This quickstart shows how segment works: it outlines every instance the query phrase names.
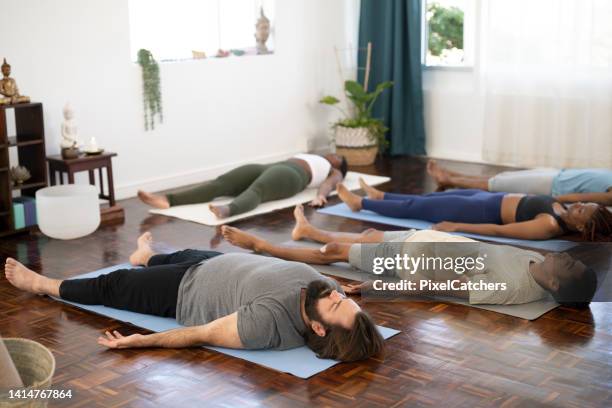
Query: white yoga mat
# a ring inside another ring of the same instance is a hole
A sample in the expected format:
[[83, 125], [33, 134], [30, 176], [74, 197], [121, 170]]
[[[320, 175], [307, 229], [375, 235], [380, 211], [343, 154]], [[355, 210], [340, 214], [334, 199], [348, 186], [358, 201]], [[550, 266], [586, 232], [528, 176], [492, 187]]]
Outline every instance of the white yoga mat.
[[[150, 210], [150, 213], [169, 216], [210, 226], [216, 226], [230, 223], [242, 219], [283, 209], [292, 207], [309, 202], [315, 198], [317, 193], [317, 188], [309, 188], [294, 196], [286, 199], [267, 202], [260, 205], [255, 209], [245, 213], [220, 220], [209, 210], [208, 205], [211, 203], [206, 203], [173, 207], [169, 209], [161, 210]], [[389, 177], [376, 176], [355, 172], [348, 172], [344, 181], [344, 185], [350, 190], [359, 190], [359, 177], [363, 177], [367, 184], [374, 186], [390, 181]], [[222, 198], [214, 201], [215, 204], [220, 205], [230, 203], [232, 198]], [[331, 195], [336, 195], [335, 190]]]

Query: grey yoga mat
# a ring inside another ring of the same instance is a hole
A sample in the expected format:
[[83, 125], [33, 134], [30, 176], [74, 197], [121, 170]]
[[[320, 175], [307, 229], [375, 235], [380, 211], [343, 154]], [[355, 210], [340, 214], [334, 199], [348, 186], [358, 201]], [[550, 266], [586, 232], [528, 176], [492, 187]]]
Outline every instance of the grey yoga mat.
[[[310, 349], [305, 346], [293, 349], [281, 351], [271, 350], [239, 350], [205, 346], [210, 349], [282, 372], [288, 373], [300, 378], [306, 379], [339, 363], [339, 361], [318, 358]], [[126, 311], [98, 305], [84, 305], [55, 298], [57, 300], [100, 315], [108, 317], [156, 332], [164, 331], [183, 327], [174, 319], [154, 316]], [[74, 277], [71, 279], [90, 278], [124, 268], [133, 268], [128, 264], [123, 264], [102, 269]], [[387, 339], [401, 332], [400, 331], [384, 327], [378, 326], [381, 335]]]
[[[551, 298], [525, 304], [511, 305], [474, 305], [465, 300], [448, 297], [440, 299], [447, 302], [454, 303], [504, 314], [528, 320], [535, 320], [560, 305]], [[340, 277], [361, 282], [372, 280], [373, 275], [355, 268], [348, 263], [342, 262], [329, 265], [310, 265], [315, 269], [324, 274]], [[324, 245], [306, 241], [295, 242], [293, 241], [286, 241], [282, 245], [294, 247], [300, 246], [304, 247], [319, 248]]]

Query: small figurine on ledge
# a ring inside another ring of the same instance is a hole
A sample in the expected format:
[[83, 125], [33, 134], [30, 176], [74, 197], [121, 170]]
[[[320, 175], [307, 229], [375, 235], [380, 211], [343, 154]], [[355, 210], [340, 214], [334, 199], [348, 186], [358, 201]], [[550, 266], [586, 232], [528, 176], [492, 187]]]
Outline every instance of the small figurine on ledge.
[[11, 66], [6, 62], [6, 58], [4, 58], [4, 61], [1, 67], [3, 78], [0, 82], [0, 95], [4, 97], [0, 97], [0, 105], [10, 104], [27, 103], [31, 102], [29, 97], [20, 95], [16, 82], [13, 78], [10, 78], [11, 70]]
[[270, 52], [267, 47], [266, 43], [269, 38], [270, 34], [271, 27], [270, 20], [265, 16], [263, 6], [260, 10], [260, 16], [256, 24], [256, 34], [255, 32], [256, 46], [257, 54], [269, 54]]
[[74, 116], [74, 111], [68, 102], [63, 110], [64, 121], [61, 126], [62, 141], [61, 144], [61, 154], [63, 159], [76, 159], [80, 154], [78, 146], [78, 128]]

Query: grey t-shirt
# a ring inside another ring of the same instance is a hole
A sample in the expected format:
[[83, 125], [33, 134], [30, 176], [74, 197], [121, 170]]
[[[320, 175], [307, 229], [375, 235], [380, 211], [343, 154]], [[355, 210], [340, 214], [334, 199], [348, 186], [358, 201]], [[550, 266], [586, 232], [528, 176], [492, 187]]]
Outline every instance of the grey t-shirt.
[[304, 345], [303, 334], [306, 330], [300, 311], [300, 290], [307, 287], [310, 282], [323, 279], [332, 282], [339, 292], [343, 293], [339, 283], [322, 275], [311, 267], [305, 264], [251, 254], [233, 253], [218, 256], [193, 267], [188, 270], [180, 283], [176, 313], [178, 322], [187, 326], [202, 325], [237, 311], [239, 338], [246, 349], [265, 349], [272, 348], [282, 350]]
[[[464, 273], [465, 277], [473, 283], [482, 283], [486, 284], [505, 283], [506, 290], [493, 290], [485, 289], [469, 291], [469, 303], [474, 304], [522, 304], [549, 298], [549, 293], [536, 282], [530, 272], [530, 263], [541, 263], [545, 258], [536, 252], [510, 246], [495, 245], [463, 238], [470, 242], [462, 242], [450, 243], [453, 236], [448, 234], [427, 230], [423, 231], [399, 231], [385, 234], [385, 242], [378, 244], [355, 244], [350, 247], [349, 262], [354, 267], [372, 273], [373, 260], [377, 257], [388, 258], [406, 254], [412, 257], [426, 256], [431, 257], [485, 257], [485, 269], [481, 271], [469, 270]], [[421, 269], [412, 274], [404, 270], [393, 270], [385, 272], [383, 276], [395, 276], [403, 279], [415, 281], [423, 280], [442, 281], [456, 279], [458, 275], [451, 271], [435, 270], [425, 271]]]

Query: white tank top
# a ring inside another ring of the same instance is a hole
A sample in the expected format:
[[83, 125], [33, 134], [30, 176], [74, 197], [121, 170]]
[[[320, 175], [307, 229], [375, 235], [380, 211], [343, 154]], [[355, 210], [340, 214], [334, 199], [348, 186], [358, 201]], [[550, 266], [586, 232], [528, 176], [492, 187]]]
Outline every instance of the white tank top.
[[329, 161], [323, 157], [318, 155], [310, 154], [296, 154], [293, 158], [302, 160], [306, 162], [309, 166], [311, 171], [311, 179], [310, 184], [306, 187], [319, 187], [327, 178], [331, 169], [331, 165]]

